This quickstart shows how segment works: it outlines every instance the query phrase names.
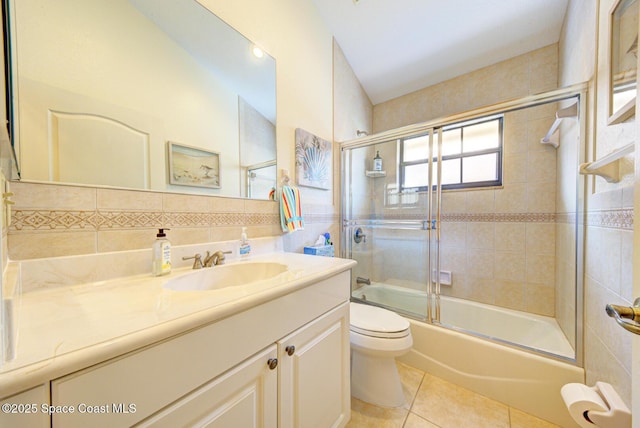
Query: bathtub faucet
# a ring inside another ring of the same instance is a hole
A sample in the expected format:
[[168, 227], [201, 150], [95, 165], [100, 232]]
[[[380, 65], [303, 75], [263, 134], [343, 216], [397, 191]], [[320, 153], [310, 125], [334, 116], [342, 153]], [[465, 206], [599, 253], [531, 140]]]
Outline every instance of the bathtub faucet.
[[361, 285], [365, 284], [367, 285], [371, 285], [371, 282], [369, 278], [356, 277], [356, 284]]

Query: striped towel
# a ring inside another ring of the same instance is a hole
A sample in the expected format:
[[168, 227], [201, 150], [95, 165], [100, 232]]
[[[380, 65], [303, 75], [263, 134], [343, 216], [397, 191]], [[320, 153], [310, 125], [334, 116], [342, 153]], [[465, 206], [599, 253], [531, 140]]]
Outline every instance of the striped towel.
[[304, 230], [304, 221], [301, 208], [300, 193], [297, 188], [288, 186], [283, 186], [280, 201], [280, 209], [281, 225], [283, 232], [293, 232], [297, 230]]

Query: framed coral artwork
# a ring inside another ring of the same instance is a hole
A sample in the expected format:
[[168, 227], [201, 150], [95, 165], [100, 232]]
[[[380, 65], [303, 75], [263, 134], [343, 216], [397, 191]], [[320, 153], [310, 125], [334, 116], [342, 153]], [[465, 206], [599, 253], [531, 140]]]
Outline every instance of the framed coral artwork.
[[330, 142], [314, 135], [298, 127], [295, 131], [296, 180], [298, 185], [303, 186], [327, 190], [331, 189], [332, 179], [332, 146]]

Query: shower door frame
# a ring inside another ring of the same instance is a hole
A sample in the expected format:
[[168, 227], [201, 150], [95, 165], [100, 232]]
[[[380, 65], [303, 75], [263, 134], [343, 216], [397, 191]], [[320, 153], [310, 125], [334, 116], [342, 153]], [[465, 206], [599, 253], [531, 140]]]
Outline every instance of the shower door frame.
[[[347, 245], [351, 237], [344, 232], [350, 225], [346, 219], [346, 205], [345, 200], [348, 189], [345, 167], [346, 151], [394, 141], [405, 137], [428, 133], [430, 137], [430, 150], [432, 150], [434, 134], [438, 134], [438, 181], [435, 192], [432, 186], [432, 173], [433, 155], [429, 160], [428, 217], [422, 223], [422, 230], [427, 230], [429, 239], [426, 263], [428, 267], [427, 280], [428, 305], [427, 314], [421, 321], [439, 324], [440, 314], [439, 302], [440, 294], [440, 274], [435, 275], [435, 281], [432, 281], [432, 263], [439, 274], [440, 270], [439, 246], [440, 242], [441, 187], [441, 163], [442, 129], [448, 125], [552, 102], [558, 102], [572, 98], [577, 98], [580, 137], [577, 151], [579, 164], [586, 161], [586, 121], [588, 82], [574, 85], [540, 94], [532, 95], [416, 124], [406, 126], [351, 140], [340, 143], [341, 157], [341, 256], [346, 257]], [[576, 182], [576, 217], [575, 226], [576, 248], [575, 262], [576, 268], [575, 280], [576, 284], [575, 295], [575, 358], [571, 359], [537, 350], [532, 350], [546, 356], [583, 367], [583, 357], [584, 269], [584, 235], [585, 231], [584, 206], [586, 187], [584, 183], [585, 177], [577, 173]], [[434, 192], [437, 203], [435, 228], [432, 225], [432, 199]], [[431, 247], [432, 233], [435, 229], [435, 244], [436, 260], [432, 261]], [[503, 342], [507, 347], [509, 343]]]

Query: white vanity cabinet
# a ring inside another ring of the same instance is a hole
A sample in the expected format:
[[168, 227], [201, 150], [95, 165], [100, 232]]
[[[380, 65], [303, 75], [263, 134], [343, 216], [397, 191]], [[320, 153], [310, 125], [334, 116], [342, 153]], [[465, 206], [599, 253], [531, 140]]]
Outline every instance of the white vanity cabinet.
[[42, 385], [4, 399], [0, 401], [1, 410], [0, 413], [0, 427], [23, 428], [42, 428], [50, 426], [50, 419], [47, 412], [49, 401], [49, 390], [48, 385]]
[[266, 428], [309, 427], [340, 427], [346, 425], [350, 415], [349, 357], [348, 326], [348, 304], [342, 305], [308, 324], [232, 369], [140, 423], [137, 427], [171, 428], [183, 426], [232, 427], [262, 427]]
[[350, 418], [350, 354], [349, 331], [349, 304], [345, 303], [317, 320], [301, 328], [278, 342], [278, 352], [280, 383], [279, 394], [280, 428], [309, 427], [337, 427], [344, 426]]
[[278, 375], [277, 364], [267, 365], [277, 359], [277, 347], [273, 345], [215, 379], [211, 381], [141, 423], [135, 427], [164, 427], [171, 428], [184, 426], [229, 427], [251, 427], [276, 428], [278, 417], [277, 409]]
[[52, 418], [53, 426], [74, 427], [164, 426], [168, 427], [202, 425], [216, 427], [245, 426], [268, 427], [339, 427], [347, 424], [350, 414], [349, 351], [349, 294], [350, 272], [346, 271], [214, 322], [139, 350], [51, 381], [51, 403], [55, 406], [75, 406], [75, 413], [55, 413]]

